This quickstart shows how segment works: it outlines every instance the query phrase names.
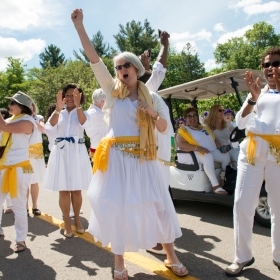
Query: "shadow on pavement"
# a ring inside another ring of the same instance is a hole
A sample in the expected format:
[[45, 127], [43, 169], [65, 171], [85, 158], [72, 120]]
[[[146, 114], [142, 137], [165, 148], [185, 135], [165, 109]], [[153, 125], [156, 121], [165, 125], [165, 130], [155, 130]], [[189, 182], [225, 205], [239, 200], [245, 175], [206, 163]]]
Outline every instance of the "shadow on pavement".
[[[50, 267], [46, 265], [40, 260], [33, 257], [30, 250], [28, 248], [23, 252], [17, 254], [16, 256], [11, 247], [11, 241], [0, 238], [0, 279], [19, 279], [23, 280], [38, 279], [47, 279], [49, 280], [56, 279], [56, 272]], [[12, 255], [16, 258], [9, 258], [10, 255]]]
[[[176, 201], [175, 205], [175, 209], [178, 214], [184, 214], [199, 217], [201, 221], [207, 223], [214, 224], [225, 227], [232, 228], [233, 230], [233, 208], [228, 206], [210, 203], [193, 201], [186, 201], [180, 200], [182, 201]], [[265, 236], [270, 237], [270, 229], [262, 226], [255, 222], [253, 229], [253, 233]]]

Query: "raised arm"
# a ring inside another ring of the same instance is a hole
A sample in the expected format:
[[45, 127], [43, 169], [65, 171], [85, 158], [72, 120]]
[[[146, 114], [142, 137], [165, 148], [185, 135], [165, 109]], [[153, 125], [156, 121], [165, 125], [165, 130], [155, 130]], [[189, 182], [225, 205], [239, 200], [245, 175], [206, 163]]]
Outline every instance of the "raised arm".
[[161, 46], [160, 51], [158, 55], [157, 60], [159, 62], [163, 65], [164, 68], [166, 68], [167, 62], [168, 50], [169, 40], [170, 36], [166, 31], [162, 31], [160, 35], [160, 40]]
[[71, 17], [71, 18], [77, 31], [79, 37], [82, 44], [84, 50], [90, 62], [94, 64], [99, 62], [101, 60], [100, 59], [94, 47], [87, 34], [83, 24], [83, 14], [82, 9], [76, 9], [72, 12]]
[[17, 121], [19, 122], [6, 123], [2, 116], [2, 114], [0, 114], [0, 131], [3, 131], [11, 133], [21, 133], [30, 134], [33, 132], [33, 128], [34, 126], [32, 122], [27, 120]]

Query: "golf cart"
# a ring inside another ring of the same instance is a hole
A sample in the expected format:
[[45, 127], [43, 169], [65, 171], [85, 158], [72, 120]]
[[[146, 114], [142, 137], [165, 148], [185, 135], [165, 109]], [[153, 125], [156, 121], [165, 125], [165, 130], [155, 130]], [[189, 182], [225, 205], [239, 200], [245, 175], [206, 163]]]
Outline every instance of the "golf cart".
[[[241, 107], [242, 102], [239, 91], [248, 91], [247, 85], [244, 81], [244, 77], [245, 71], [252, 71], [255, 77], [260, 77], [262, 87], [266, 84], [261, 71], [257, 70], [252, 70], [240, 69], [226, 72], [186, 83], [159, 91], [159, 94], [164, 98], [169, 109], [172, 122], [174, 123], [171, 101], [172, 98], [179, 99], [189, 99], [194, 105], [199, 100], [210, 99], [210, 98], [232, 93], [236, 92], [236, 97]], [[176, 162], [176, 167], [170, 166], [170, 190], [173, 201], [180, 200], [189, 200], [216, 203], [230, 206], [234, 206], [234, 194], [222, 195], [218, 195], [212, 192], [212, 187], [208, 178], [203, 169], [199, 165], [193, 152], [189, 152], [191, 155], [193, 160], [193, 164], [184, 164]], [[265, 227], [270, 227], [270, 210], [267, 201], [267, 193], [265, 189], [265, 182], [264, 182], [261, 189], [258, 205], [255, 212], [255, 221]], [[221, 170], [221, 166], [215, 163], [215, 170], [218, 180]], [[237, 127], [230, 137], [234, 139], [233, 134], [240, 134]], [[182, 151], [177, 150], [177, 153], [187, 153]]]

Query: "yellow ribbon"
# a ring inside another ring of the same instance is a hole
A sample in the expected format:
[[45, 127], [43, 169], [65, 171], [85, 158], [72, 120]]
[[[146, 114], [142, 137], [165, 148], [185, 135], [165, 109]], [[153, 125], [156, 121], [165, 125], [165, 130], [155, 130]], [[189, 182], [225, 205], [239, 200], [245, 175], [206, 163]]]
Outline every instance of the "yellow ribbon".
[[254, 138], [257, 136], [268, 142], [270, 147], [270, 152], [276, 159], [278, 164], [280, 164], [280, 135], [278, 134], [255, 134], [250, 131], [247, 133], [247, 137], [249, 137], [249, 139], [247, 149], [247, 162], [252, 165], [255, 165], [255, 158], [257, 142]]
[[[140, 128], [140, 162], [143, 162], [143, 160], [153, 160], [157, 159], [156, 143], [154, 131], [154, 123], [152, 118], [148, 114], [144, 112], [139, 108], [137, 110], [137, 123]], [[117, 80], [114, 88], [111, 93], [111, 95], [120, 99], [123, 99], [128, 96], [130, 92], [126, 85], [119, 80]], [[149, 106], [153, 109], [153, 103], [151, 95], [147, 87], [142, 82], [138, 81], [138, 96], [142, 101], [146, 101]]]
[[[131, 143], [131, 142], [135, 143], [139, 143], [140, 137], [138, 136], [123, 136], [121, 137], [112, 138], [106, 137], [102, 138], [94, 154], [94, 158], [93, 173], [98, 169], [104, 172], [106, 172], [108, 166], [108, 162], [109, 152], [110, 148], [113, 143]], [[140, 155], [140, 150], [133, 150], [125, 149], [122, 151], [127, 152], [134, 154]]]
[[35, 143], [37, 144], [33, 144], [29, 146], [29, 158], [40, 159], [44, 158], [43, 147], [42, 143]]
[[[12, 144], [12, 137], [9, 138], [9, 137], [11, 133], [3, 131], [2, 132], [2, 137], [1, 146], [5, 146], [6, 144], [6, 147], [3, 154], [1, 159], [0, 160], [0, 166], [4, 165], [6, 162], [6, 156]], [[18, 119], [25, 115], [23, 114], [18, 114], [20, 115], [13, 116], [5, 120], [5, 121], [9, 123], [10, 122], [17, 119]]]
[[3, 177], [2, 184], [2, 192], [5, 193], [10, 193], [11, 198], [13, 198], [17, 197], [17, 177], [16, 168], [21, 167], [25, 168], [32, 169], [32, 167], [29, 160], [26, 160], [26, 161], [18, 163], [14, 165], [8, 166], [2, 166], [1, 165], [0, 170], [6, 169], [6, 170]]
[[[192, 145], [198, 146], [202, 146], [200, 144], [196, 142], [190, 133], [185, 127], [182, 127], [178, 129], [178, 134], [187, 142]], [[202, 129], [205, 129], [212, 137], [214, 141], [215, 139], [215, 137], [211, 130], [208, 127], [202, 126], [201, 125]], [[198, 152], [200, 156], [201, 155], [205, 155], [201, 152]]]

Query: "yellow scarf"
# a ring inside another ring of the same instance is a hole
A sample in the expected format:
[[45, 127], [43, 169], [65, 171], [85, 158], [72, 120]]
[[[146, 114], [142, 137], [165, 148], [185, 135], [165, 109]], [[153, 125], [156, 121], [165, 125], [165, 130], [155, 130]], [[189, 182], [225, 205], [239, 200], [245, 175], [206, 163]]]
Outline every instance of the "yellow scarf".
[[[3, 166], [6, 162], [6, 156], [12, 144], [12, 140], [11, 136], [9, 139], [9, 137], [11, 133], [3, 131], [2, 132], [2, 137], [1, 146], [5, 146], [6, 144], [6, 147], [3, 154], [1, 159], [0, 160], [0, 166]], [[5, 120], [6, 122], [10, 122], [17, 119], [18, 119], [25, 115], [24, 114], [20, 114], [16, 116], [13, 116]]]
[[[140, 136], [121, 136], [123, 137], [118, 137], [114, 138], [106, 137], [102, 138], [94, 154], [94, 158], [93, 173], [98, 169], [102, 171], [102, 172], [106, 172], [108, 164], [109, 150], [111, 146], [113, 143], [117, 143], [124, 144], [123, 147], [127, 143], [139, 143], [140, 138], [138, 137]], [[128, 148], [125, 148], [121, 150], [124, 152], [128, 152], [128, 153], [140, 155], [140, 151], [138, 150], [132, 150]]]
[[[140, 128], [140, 162], [143, 162], [143, 160], [157, 160], [156, 143], [154, 131], [154, 123], [152, 117], [147, 114], [138, 108], [137, 111], [137, 123]], [[123, 99], [128, 96], [130, 92], [126, 85], [119, 80], [115, 84], [114, 88], [111, 93], [111, 95], [120, 99]], [[146, 101], [149, 106], [153, 108], [152, 98], [147, 88], [142, 82], [138, 81], [138, 96], [142, 101]]]
[[29, 160], [27, 160], [14, 165], [8, 166], [2, 166], [1, 165], [0, 170], [6, 169], [6, 170], [3, 177], [2, 184], [2, 192], [5, 193], [10, 193], [11, 198], [13, 198], [17, 197], [17, 177], [16, 168], [18, 167], [22, 167], [24, 171], [24, 173], [33, 173], [33, 170]]
[[[198, 146], [202, 146], [196, 142], [190, 133], [185, 127], [182, 127], [178, 129], [178, 134], [187, 142], [192, 145]], [[202, 129], [208, 130], [207, 131], [212, 137], [214, 141], [215, 139], [215, 137], [213, 133], [208, 127], [204, 126], [202, 126]], [[199, 155], [204, 155], [203, 153], [199, 152], [198, 151]]]
[[257, 136], [263, 139], [269, 143], [270, 149], [270, 153], [275, 157], [278, 164], [280, 164], [280, 135], [270, 134], [253, 134], [250, 130], [247, 135], [249, 138], [247, 149], [247, 162], [252, 165], [255, 165], [255, 156], [257, 143], [254, 137]]

